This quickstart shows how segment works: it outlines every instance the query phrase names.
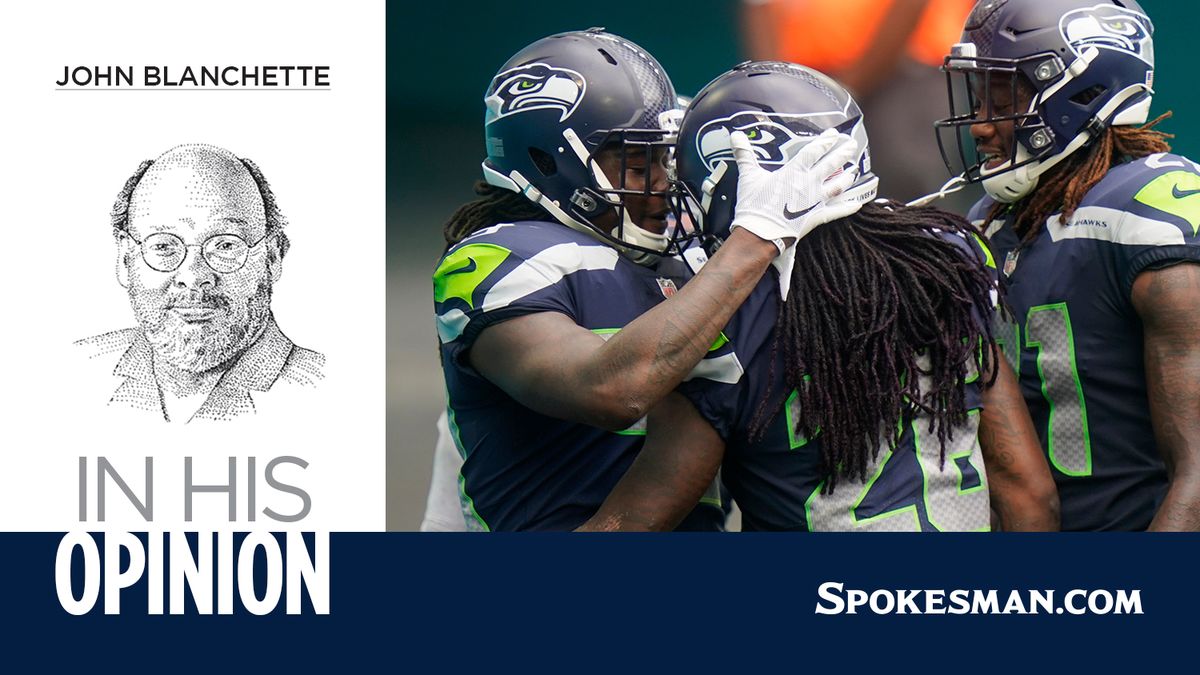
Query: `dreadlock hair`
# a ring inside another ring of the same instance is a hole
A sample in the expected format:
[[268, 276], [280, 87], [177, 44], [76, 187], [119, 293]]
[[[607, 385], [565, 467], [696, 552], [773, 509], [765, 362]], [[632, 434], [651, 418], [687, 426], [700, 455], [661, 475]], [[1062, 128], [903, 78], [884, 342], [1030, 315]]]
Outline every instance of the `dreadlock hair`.
[[[933, 207], [905, 207], [896, 202], [875, 202], [846, 218], [819, 227], [798, 243], [790, 297], [781, 304], [772, 349], [772, 372], [782, 358], [786, 388], [798, 391], [800, 407], [795, 431], [810, 438], [820, 432], [825, 491], [832, 491], [840, 477], [866, 480], [866, 469], [877, 454], [884, 432], [890, 449], [896, 449], [901, 421], [918, 411], [928, 414], [942, 446], [942, 462], [953, 428], [967, 421], [964, 386], [972, 363], [979, 373], [994, 372], [994, 351], [990, 323], [984, 319], [990, 312], [993, 282], [982, 261], [965, 252], [963, 245], [937, 233], [959, 233], [969, 238], [977, 233], [965, 219]], [[761, 437], [779, 409], [769, 390], [757, 409], [749, 431], [751, 441]]]
[[[1104, 178], [1111, 167], [1123, 162], [1172, 150], [1166, 140], [1175, 136], [1152, 128], [1173, 114], [1169, 111], [1140, 127], [1120, 126], [1108, 127], [1105, 133], [1091, 140], [1084, 150], [1069, 157], [1045, 175], [1031, 196], [1016, 205], [1014, 229], [1022, 244], [1028, 243], [1038, 236], [1045, 222], [1056, 212], [1060, 212], [1059, 221], [1064, 224], [1070, 220], [1086, 193]], [[988, 214], [986, 223], [1001, 218], [1012, 205], [996, 202]]]
[[481, 229], [502, 223], [531, 220], [554, 220], [546, 210], [528, 199], [523, 195], [479, 180], [474, 185], [473, 190], [480, 198], [461, 205], [451, 216], [444, 225], [443, 232], [447, 251], [455, 244]]

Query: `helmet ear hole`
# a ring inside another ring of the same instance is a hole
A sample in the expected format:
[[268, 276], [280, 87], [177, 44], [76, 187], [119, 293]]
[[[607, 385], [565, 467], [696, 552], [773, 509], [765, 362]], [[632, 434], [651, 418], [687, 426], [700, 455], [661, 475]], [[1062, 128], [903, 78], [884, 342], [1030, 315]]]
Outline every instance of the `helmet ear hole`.
[[1086, 106], [1096, 99], [1104, 95], [1108, 90], [1104, 85], [1095, 85], [1084, 90], [1070, 97], [1070, 101], [1081, 106]]
[[557, 172], [556, 162], [553, 156], [546, 152], [536, 147], [529, 147], [528, 152], [530, 158], [534, 165], [544, 178], [554, 176]]

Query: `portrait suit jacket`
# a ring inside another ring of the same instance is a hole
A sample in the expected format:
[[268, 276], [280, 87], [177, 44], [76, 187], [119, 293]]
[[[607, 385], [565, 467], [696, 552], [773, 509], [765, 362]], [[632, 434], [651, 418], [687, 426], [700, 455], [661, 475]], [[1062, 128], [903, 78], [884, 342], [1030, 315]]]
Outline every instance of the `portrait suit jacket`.
[[[229, 366], [203, 404], [189, 420], [228, 420], [256, 413], [255, 398], [277, 386], [286, 385], [311, 387], [321, 380], [325, 357], [317, 352], [297, 346], [283, 334], [272, 315], [261, 337]], [[151, 345], [140, 328], [128, 328], [80, 340], [74, 344], [86, 350], [88, 359], [100, 361], [116, 361], [110, 373], [120, 380], [109, 402], [110, 406], [130, 408], [154, 414], [165, 420], [167, 416], [159, 385], [154, 376], [154, 355]]]

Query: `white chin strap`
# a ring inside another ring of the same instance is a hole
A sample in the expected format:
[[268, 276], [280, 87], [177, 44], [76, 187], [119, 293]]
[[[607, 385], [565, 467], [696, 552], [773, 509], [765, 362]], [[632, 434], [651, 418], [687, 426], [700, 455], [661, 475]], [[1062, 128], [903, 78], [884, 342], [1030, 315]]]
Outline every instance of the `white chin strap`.
[[481, 165], [487, 183], [519, 193], [545, 209], [559, 222], [581, 232], [596, 236], [595, 231], [574, 219], [561, 208], [559, 204], [543, 194], [534, 186], [519, 172], [515, 170], [508, 175], [501, 174], [488, 166], [486, 162]]
[[[661, 252], [666, 251], [671, 239], [665, 233], [655, 233], [640, 227], [632, 221], [627, 208], [622, 208], [621, 241], [636, 246]], [[601, 189], [610, 191], [614, 189], [607, 177], [595, 162], [588, 163], [588, 151], [573, 129], [565, 129], [563, 135], [570, 147], [591, 174]], [[659, 256], [648, 252], [616, 246], [618, 251], [633, 262], [646, 266], [652, 266], [658, 262]], [[610, 244], [611, 242], [603, 240], [593, 228], [568, 216], [569, 222], [565, 223], [574, 228]]]
[[[983, 190], [992, 198], [1000, 203], [1013, 203], [1028, 195], [1036, 188], [1041, 174], [1058, 163], [1087, 140], [1089, 134], [1085, 132], [1078, 135], [1064, 151], [1039, 162], [1031, 162], [1013, 169], [1008, 168], [1014, 164], [1028, 161], [1031, 156], [1023, 145], [1017, 144], [1016, 157], [993, 169], [981, 169]], [[1076, 145], [1075, 141], [1082, 141]]]
[[[986, 193], [997, 202], [1012, 203], [1031, 193], [1036, 187], [1041, 175], [1077, 149], [1087, 140], [1088, 134], [1084, 131], [1063, 152], [1038, 163], [1033, 163], [1010, 170], [1008, 167], [1015, 163], [1011, 160], [992, 170], [980, 170], [985, 176], [981, 182]], [[914, 207], [925, 206], [960, 191], [971, 183], [961, 174], [951, 178], [939, 189], [932, 193], [907, 202], [905, 206]], [[1030, 156], [1023, 146], [1017, 146], [1017, 163], [1027, 160]]]
[[[1015, 160], [1010, 160], [993, 169], [981, 169], [982, 185], [986, 193], [997, 202], [1014, 203], [1034, 191], [1041, 176], [1087, 143], [1091, 136], [1089, 132], [1083, 130], [1061, 152], [1040, 161], [1009, 169], [1014, 164], [1026, 161], [1031, 157], [1025, 147], [1018, 143]], [[1110, 121], [1109, 126], [1142, 124], [1148, 116], [1151, 99], [1147, 98], [1123, 111]], [[906, 206], [923, 206], [961, 190], [969, 183], [963, 174], [952, 178], [937, 191], [909, 202]], [[1130, 97], [1147, 89], [1136, 85], [1126, 89], [1097, 113], [1097, 118], [1104, 119], [1112, 115], [1112, 111]]]
[[[651, 266], [657, 263], [659, 256], [647, 252], [622, 247], [602, 238], [598, 232], [590, 226], [574, 218], [562, 208], [560, 204], [542, 193], [519, 172], [514, 170], [508, 175], [501, 174], [488, 166], [486, 162], [481, 165], [487, 183], [519, 193], [545, 209], [559, 222], [577, 231], [590, 236], [612, 246], [633, 262], [647, 266]], [[628, 210], [624, 210], [624, 218], [621, 240], [627, 243], [664, 252], [670, 243], [670, 238], [665, 233], [661, 234], [650, 232], [634, 224], [628, 214]], [[595, 176], [600, 186], [605, 189], [612, 189], [602, 171], [595, 171]], [[579, 140], [568, 130], [568, 140]], [[585, 150], [580, 161], [586, 161], [587, 154]]]
[[[1015, 157], [994, 169], [981, 169], [982, 183], [985, 192], [1000, 203], [1013, 203], [1032, 193], [1037, 186], [1040, 177], [1086, 144], [1092, 136], [1087, 130], [1082, 130], [1059, 152], [1044, 159], [1010, 169], [1015, 164], [1020, 164], [1032, 158], [1027, 149], [1018, 142]], [[1149, 86], [1140, 83], [1126, 87], [1111, 98], [1094, 116], [1106, 126], [1140, 124], [1145, 122], [1149, 114], [1150, 96], [1116, 115], [1116, 110], [1131, 98], [1141, 93], [1153, 93]], [[1099, 55], [1099, 49], [1090, 46], [1068, 66], [1062, 79], [1033, 99], [1028, 112], [1035, 114], [1039, 105], [1063, 88], [1074, 79], [1082, 75]]]
[[[1029, 160], [1030, 154], [1022, 144], [1017, 144], [1016, 157], [994, 169], [981, 169], [983, 189], [990, 196], [1000, 203], [1013, 203], [1032, 193], [1037, 186], [1040, 177], [1086, 144], [1093, 136], [1085, 129], [1075, 136], [1062, 151], [1039, 161], [1031, 162], [1013, 169], [1007, 167]], [[1110, 120], [1104, 127], [1145, 123], [1148, 116], [1150, 101], [1149, 97], [1113, 117], [1115, 110], [1132, 96], [1148, 90], [1142, 85], [1133, 85], [1120, 92], [1095, 114], [1098, 120]]]
[[908, 202], [904, 205], [912, 207], [924, 206], [955, 193], [965, 188], [969, 183], [965, 176], [961, 174], [951, 178], [936, 192], [923, 196]]
[[[621, 239], [629, 244], [662, 252], [667, 249], [670, 239], [665, 233], [656, 233], [648, 231], [632, 223], [626, 213]], [[628, 257], [634, 262], [648, 266], [656, 263], [659, 256], [642, 251], [627, 249], [622, 249], [622, 253]]]

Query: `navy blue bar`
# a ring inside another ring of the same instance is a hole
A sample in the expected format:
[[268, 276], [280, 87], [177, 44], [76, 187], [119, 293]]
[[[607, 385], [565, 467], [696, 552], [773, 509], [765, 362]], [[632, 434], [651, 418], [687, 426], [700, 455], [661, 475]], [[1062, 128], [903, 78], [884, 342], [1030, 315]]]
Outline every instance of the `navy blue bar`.
[[[147, 616], [144, 582], [124, 592], [120, 617], [102, 614], [103, 593], [92, 614], [72, 617], [60, 607], [55, 590], [55, 558], [61, 533], [0, 533], [0, 576], [7, 660], [59, 670], [63, 664], [161, 664], [163, 668], [232, 668], [231, 673], [295, 663], [305, 673], [328, 665], [346, 673], [371, 663], [402, 672], [495, 670], [502, 666], [534, 671], [610, 670], [640, 672], [654, 665], [670, 672], [709, 672], [719, 667], [754, 673], [769, 666], [799, 671], [824, 664], [896, 663], [897, 672], [934, 672], [992, 669], [1006, 663], [1043, 673], [1049, 664], [1156, 662], [1173, 652], [1190, 653], [1195, 640], [1184, 637], [1195, 625], [1200, 535], [755, 535], [450, 535], [335, 533], [330, 539], [331, 615], [253, 616], [239, 605], [234, 616]], [[1002, 599], [1012, 589], [1140, 590], [1143, 615], [931, 616], [815, 615], [818, 585], [831, 580], [859, 589], [997, 589]]]

